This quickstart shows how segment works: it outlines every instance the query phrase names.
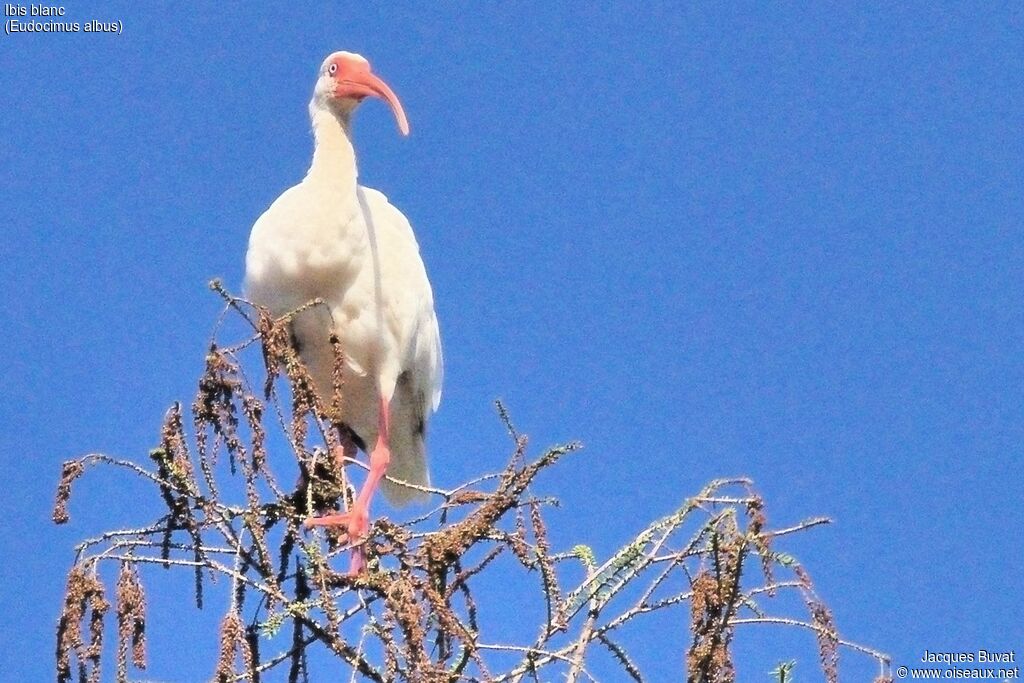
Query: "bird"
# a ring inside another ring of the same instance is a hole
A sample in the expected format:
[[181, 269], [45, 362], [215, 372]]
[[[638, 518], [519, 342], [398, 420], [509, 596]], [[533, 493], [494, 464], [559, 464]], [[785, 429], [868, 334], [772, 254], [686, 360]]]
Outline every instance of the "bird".
[[355, 458], [357, 447], [369, 455], [368, 476], [348, 511], [307, 519], [304, 526], [341, 527], [347, 540], [354, 545], [350, 575], [366, 569], [366, 556], [360, 541], [369, 534], [369, 506], [379, 485], [390, 502], [399, 506], [424, 497], [424, 492], [388, 481], [384, 475], [422, 487], [430, 486], [425, 443], [427, 423], [440, 403], [443, 372], [441, 339], [431, 286], [410, 221], [379, 191], [359, 185], [353, 134], [353, 116], [366, 98], [380, 98], [390, 106], [403, 137], [410, 131], [401, 101], [361, 55], [340, 50], [329, 55], [319, 68], [309, 109], [315, 145], [309, 169], [302, 181], [283, 192], [253, 224], [245, 260], [245, 297], [278, 318], [320, 298], [324, 305], [308, 306], [290, 320], [292, 339], [322, 401], [329, 406], [334, 392], [334, 338], [344, 354], [343, 389], [336, 421], [346, 457]]

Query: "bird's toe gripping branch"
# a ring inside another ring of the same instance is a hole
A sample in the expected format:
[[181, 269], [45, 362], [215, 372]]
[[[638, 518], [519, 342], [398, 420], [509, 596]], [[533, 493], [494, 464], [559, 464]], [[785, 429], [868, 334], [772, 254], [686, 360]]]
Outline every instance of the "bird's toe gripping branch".
[[[366, 539], [369, 534], [369, 512], [368, 507], [357, 500], [348, 512], [314, 517], [306, 519], [304, 523], [305, 528], [322, 527], [342, 527], [345, 531], [340, 540], [344, 542], [356, 544]], [[364, 546], [360, 544], [352, 548], [353, 554], [349, 573], [354, 576], [364, 570], [366, 566], [366, 555]]]

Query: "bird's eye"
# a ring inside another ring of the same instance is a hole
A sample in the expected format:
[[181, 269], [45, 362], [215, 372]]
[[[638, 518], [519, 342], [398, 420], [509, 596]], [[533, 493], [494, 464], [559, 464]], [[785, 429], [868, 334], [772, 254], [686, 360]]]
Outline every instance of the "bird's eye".
[[337, 64], [331, 64], [328, 69], [328, 74], [334, 76], [337, 71]]

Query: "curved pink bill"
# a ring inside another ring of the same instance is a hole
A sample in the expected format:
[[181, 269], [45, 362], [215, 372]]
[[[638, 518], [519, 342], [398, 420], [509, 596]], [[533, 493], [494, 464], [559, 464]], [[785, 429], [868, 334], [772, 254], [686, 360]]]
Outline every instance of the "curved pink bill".
[[341, 82], [345, 86], [346, 94], [368, 96], [372, 95], [379, 97], [387, 102], [391, 108], [396, 119], [399, 129], [403, 135], [409, 135], [409, 125], [403, 108], [397, 96], [384, 81], [369, 71], [353, 74]]

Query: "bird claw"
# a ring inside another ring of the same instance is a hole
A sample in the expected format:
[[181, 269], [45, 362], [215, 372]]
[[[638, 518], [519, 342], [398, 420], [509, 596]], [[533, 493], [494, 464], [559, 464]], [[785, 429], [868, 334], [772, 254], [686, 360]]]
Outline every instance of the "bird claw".
[[352, 548], [353, 555], [348, 576], [354, 576], [362, 572], [366, 567], [366, 556], [364, 547], [360, 542], [365, 540], [369, 535], [369, 514], [365, 506], [355, 503], [351, 509], [347, 512], [307, 518], [303, 524], [304, 529], [310, 529], [316, 527], [344, 527], [344, 532], [339, 535], [339, 543], [361, 544]]

